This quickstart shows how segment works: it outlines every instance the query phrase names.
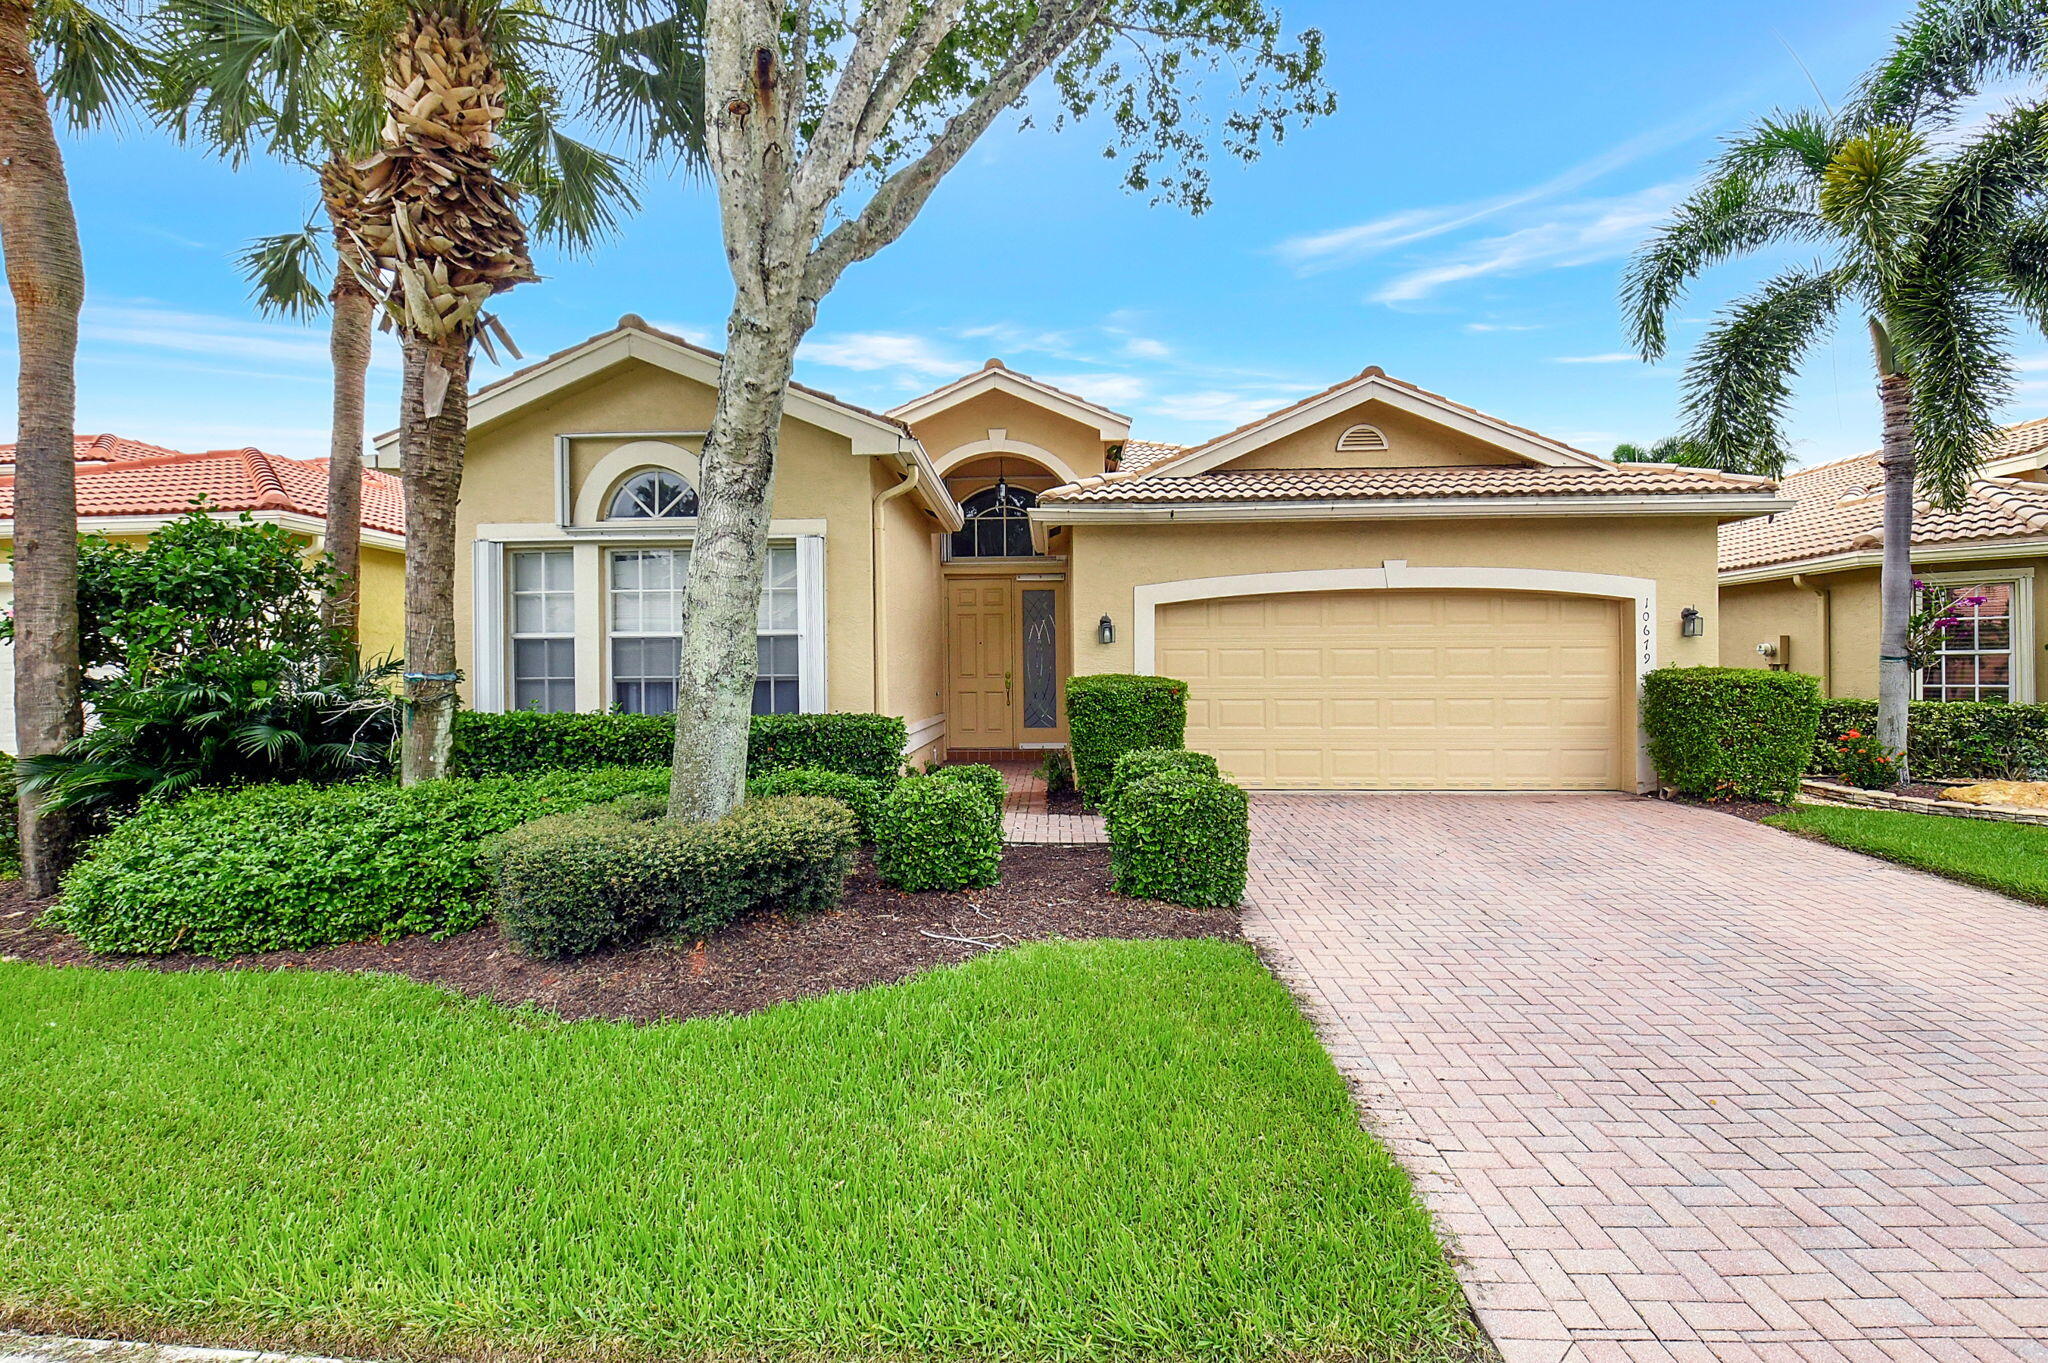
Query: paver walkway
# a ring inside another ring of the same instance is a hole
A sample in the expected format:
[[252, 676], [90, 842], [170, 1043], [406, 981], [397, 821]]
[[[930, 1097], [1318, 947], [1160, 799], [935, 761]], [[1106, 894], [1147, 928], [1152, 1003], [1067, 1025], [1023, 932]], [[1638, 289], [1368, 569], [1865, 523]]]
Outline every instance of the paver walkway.
[[1080, 813], [1052, 813], [1047, 806], [1047, 788], [1036, 763], [999, 762], [990, 764], [1002, 772], [1009, 789], [1003, 816], [1004, 825], [1003, 840], [1007, 843], [1067, 845], [1101, 844], [1107, 842], [1105, 822], [1101, 815]]
[[1332, 1051], [1450, 1233], [1479, 1315], [1509, 1361], [2048, 1359], [2048, 912], [1712, 812], [1623, 796], [1298, 795], [1256, 799], [1248, 928], [1308, 1004]]

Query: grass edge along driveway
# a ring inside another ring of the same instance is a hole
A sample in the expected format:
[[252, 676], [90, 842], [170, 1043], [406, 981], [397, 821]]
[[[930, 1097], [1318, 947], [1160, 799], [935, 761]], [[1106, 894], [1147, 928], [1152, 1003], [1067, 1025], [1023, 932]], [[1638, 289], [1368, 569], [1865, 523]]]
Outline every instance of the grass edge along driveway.
[[1764, 819], [1770, 825], [1927, 872], [2038, 904], [2048, 904], [2048, 827], [1978, 819], [1856, 807], [1802, 804]]
[[1240, 943], [1106, 942], [1029, 944], [890, 986], [790, 1003], [750, 1017], [640, 1026], [509, 1012], [402, 980], [310, 973], [100, 971], [0, 963], [0, 1045], [14, 1079], [0, 1098], [0, 1319], [19, 1326], [358, 1352], [675, 1357], [1412, 1360], [1484, 1357], [1452, 1273], [1403, 1172], [1357, 1121], [1344, 1085], [1285, 990]]

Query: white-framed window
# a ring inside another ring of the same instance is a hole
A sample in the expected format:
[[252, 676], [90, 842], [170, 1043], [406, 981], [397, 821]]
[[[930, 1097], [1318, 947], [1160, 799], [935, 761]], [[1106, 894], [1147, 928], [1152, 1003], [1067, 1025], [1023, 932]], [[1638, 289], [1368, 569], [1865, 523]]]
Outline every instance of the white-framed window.
[[[666, 714], [676, 709], [675, 684], [689, 555], [688, 548], [622, 548], [609, 551], [607, 569], [610, 636], [611, 704], [629, 713]], [[786, 543], [769, 547], [758, 614], [758, 671], [753, 708], [756, 713], [796, 713], [802, 708], [802, 620], [800, 606], [798, 549]]]
[[696, 517], [699, 509], [697, 494], [680, 474], [668, 469], [646, 469], [631, 475], [615, 492], [606, 511], [606, 519], [664, 519]]
[[517, 550], [510, 555], [509, 613], [511, 668], [510, 697], [513, 710], [575, 711], [575, 599], [571, 551], [563, 550]]
[[1916, 691], [1920, 699], [1955, 701], [2032, 701], [2034, 690], [2030, 673], [2032, 632], [2031, 574], [2008, 573], [1983, 575], [1950, 573], [1917, 578], [1922, 606], [1946, 603], [1955, 622], [1939, 633], [1934, 657], [1916, 676]]

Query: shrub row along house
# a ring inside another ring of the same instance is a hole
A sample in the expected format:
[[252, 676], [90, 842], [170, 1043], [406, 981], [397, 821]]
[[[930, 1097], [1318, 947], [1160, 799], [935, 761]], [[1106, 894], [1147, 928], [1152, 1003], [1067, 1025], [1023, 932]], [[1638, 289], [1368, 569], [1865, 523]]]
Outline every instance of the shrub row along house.
[[[1642, 789], [1651, 779], [1639, 740], [1636, 678], [1657, 666], [1716, 662], [1716, 537], [1722, 523], [1787, 509], [1771, 483], [1700, 470], [1612, 463], [1371, 369], [1205, 444], [1184, 448], [1133, 440], [1129, 418], [996, 363], [884, 414], [802, 387], [791, 389], [773, 498], [770, 561], [760, 609], [758, 712], [876, 711], [905, 719], [911, 759], [1037, 749], [1065, 741], [1063, 686], [1071, 675], [1125, 672], [1177, 675], [1191, 684], [1187, 746], [1215, 754], [1230, 777], [1254, 787]], [[459, 520], [458, 640], [470, 708], [662, 712], [672, 707], [678, 621], [696, 508], [697, 452], [714, 404], [718, 356], [631, 318], [476, 392]], [[396, 464], [396, 435], [378, 441], [377, 463]]]
[[[136, 545], [204, 500], [215, 515], [231, 519], [246, 514], [256, 523], [277, 525], [304, 539], [309, 552], [317, 552], [325, 541], [327, 461], [286, 459], [252, 448], [187, 453], [110, 434], [79, 435], [74, 443], [79, 530]], [[400, 483], [391, 473], [365, 470], [362, 499], [359, 636], [365, 658], [399, 654], [403, 643], [404, 505]], [[0, 445], [0, 550], [12, 555], [14, 445]], [[13, 650], [0, 647], [0, 729], [11, 747], [14, 728]], [[0, 564], [0, 606], [11, 605], [13, 589], [11, 566]]]

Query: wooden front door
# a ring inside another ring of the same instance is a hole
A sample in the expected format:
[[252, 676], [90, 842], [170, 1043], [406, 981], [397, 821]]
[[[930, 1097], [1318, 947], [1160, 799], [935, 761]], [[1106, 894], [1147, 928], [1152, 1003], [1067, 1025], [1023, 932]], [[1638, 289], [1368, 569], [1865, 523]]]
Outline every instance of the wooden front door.
[[958, 579], [948, 583], [951, 692], [949, 707], [949, 747], [961, 749], [1006, 749], [1016, 746], [1017, 634], [1013, 606], [1015, 586], [1011, 579]]

